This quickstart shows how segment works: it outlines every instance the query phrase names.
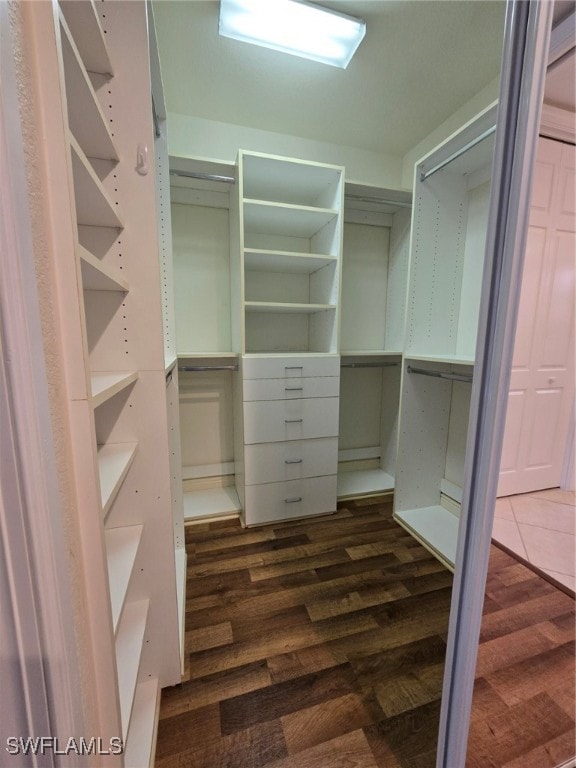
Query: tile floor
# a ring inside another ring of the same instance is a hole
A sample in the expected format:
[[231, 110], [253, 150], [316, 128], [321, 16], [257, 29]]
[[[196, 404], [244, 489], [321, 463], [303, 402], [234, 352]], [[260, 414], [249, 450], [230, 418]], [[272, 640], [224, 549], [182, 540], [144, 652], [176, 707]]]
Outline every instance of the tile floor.
[[557, 488], [525, 494], [499, 498], [496, 503], [495, 514], [492, 537], [494, 541], [501, 544], [538, 569], [574, 592], [576, 588], [575, 568], [576, 554], [575, 529], [576, 509], [576, 493]]

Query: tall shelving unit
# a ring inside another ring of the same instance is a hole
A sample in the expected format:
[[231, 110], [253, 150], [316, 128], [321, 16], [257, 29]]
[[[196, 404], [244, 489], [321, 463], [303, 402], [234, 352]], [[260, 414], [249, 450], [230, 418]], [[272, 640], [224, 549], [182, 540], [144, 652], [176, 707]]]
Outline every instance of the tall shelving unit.
[[411, 193], [348, 184], [345, 210], [341, 315], [341, 378], [338, 497], [342, 499], [391, 492], [394, 488], [401, 357], [403, 348], [411, 207]]
[[496, 106], [492, 105], [416, 164], [407, 305], [406, 334], [401, 386], [397, 472], [394, 511], [394, 518], [424, 544], [450, 569], [454, 567], [464, 468], [464, 460], [478, 322], [489, 198]]
[[121, 735], [126, 748], [118, 763], [129, 768], [152, 764], [160, 687], [180, 682], [180, 653], [176, 577], [174, 524], [158, 248], [147, 15], [145, 2], [74, 2], [36, 4], [30, 11], [38, 32], [38, 71], [43, 127], [53, 151], [50, 162], [59, 171], [48, 177], [62, 334], [82, 551], [79, 555], [86, 587], [86, 605], [92, 649], [98, 713], [103, 738]]
[[331, 512], [336, 509], [339, 384], [339, 312], [343, 215], [344, 171], [341, 167], [241, 150], [237, 156], [238, 180], [230, 209], [231, 237], [231, 279], [234, 344], [241, 351], [240, 372], [235, 385], [234, 416], [236, 482], [245, 526]]

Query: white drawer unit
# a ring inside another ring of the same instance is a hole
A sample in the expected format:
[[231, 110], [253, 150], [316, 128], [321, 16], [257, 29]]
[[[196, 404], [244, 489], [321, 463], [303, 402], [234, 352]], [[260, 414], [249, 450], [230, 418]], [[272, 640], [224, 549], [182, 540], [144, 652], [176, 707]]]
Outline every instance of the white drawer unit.
[[244, 443], [249, 444], [293, 440], [311, 439], [321, 437], [336, 437], [338, 433], [339, 409], [339, 397], [319, 398], [244, 402], [243, 406], [244, 414]]
[[245, 525], [250, 526], [287, 519], [303, 517], [333, 512], [335, 508], [337, 475], [326, 476], [246, 486], [246, 496]]
[[285, 400], [294, 399], [328, 397], [339, 397], [339, 377], [331, 376], [323, 377], [298, 377], [295, 381], [291, 379], [244, 379], [243, 384], [243, 401]]
[[338, 441], [336, 437], [322, 439], [298, 440], [270, 443], [262, 443], [245, 446], [244, 459], [245, 481], [246, 485], [253, 485], [336, 474], [338, 461]]
[[336, 355], [312, 356], [307, 355], [281, 356], [243, 356], [242, 361], [242, 375], [244, 379], [270, 379], [314, 377], [340, 377], [340, 357]]

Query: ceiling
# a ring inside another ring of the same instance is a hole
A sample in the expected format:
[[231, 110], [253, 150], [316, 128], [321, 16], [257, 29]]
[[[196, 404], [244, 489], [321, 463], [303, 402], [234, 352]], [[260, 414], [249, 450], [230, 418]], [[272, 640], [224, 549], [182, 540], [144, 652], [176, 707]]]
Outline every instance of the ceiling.
[[154, 9], [167, 110], [197, 117], [401, 156], [412, 148], [467, 101], [499, 75], [505, 7], [505, 0], [321, 0], [316, 3], [366, 20], [367, 35], [346, 71], [218, 36], [218, 0], [154, 0]]

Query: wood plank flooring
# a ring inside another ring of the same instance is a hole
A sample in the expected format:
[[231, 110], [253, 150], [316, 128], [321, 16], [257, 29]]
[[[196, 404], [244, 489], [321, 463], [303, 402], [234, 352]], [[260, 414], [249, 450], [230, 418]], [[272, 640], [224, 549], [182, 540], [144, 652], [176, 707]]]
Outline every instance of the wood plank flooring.
[[[186, 681], [162, 692], [155, 768], [417, 768], [434, 767], [452, 575], [393, 520], [391, 504], [388, 500], [347, 502], [332, 516], [243, 530], [234, 519], [187, 527], [188, 573], [186, 615]], [[574, 715], [570, 700], [569, 643], [574, 637], [574, 602], [496, 549], [488, 589], [471, 730], [469, 766], [551, 767], [571, 756], [568, 741], [574, 734]], [[531, 735], [524, 740], [522, 729], [527, 725]], [[548, 670], [539, 684], [543, 663]]]

